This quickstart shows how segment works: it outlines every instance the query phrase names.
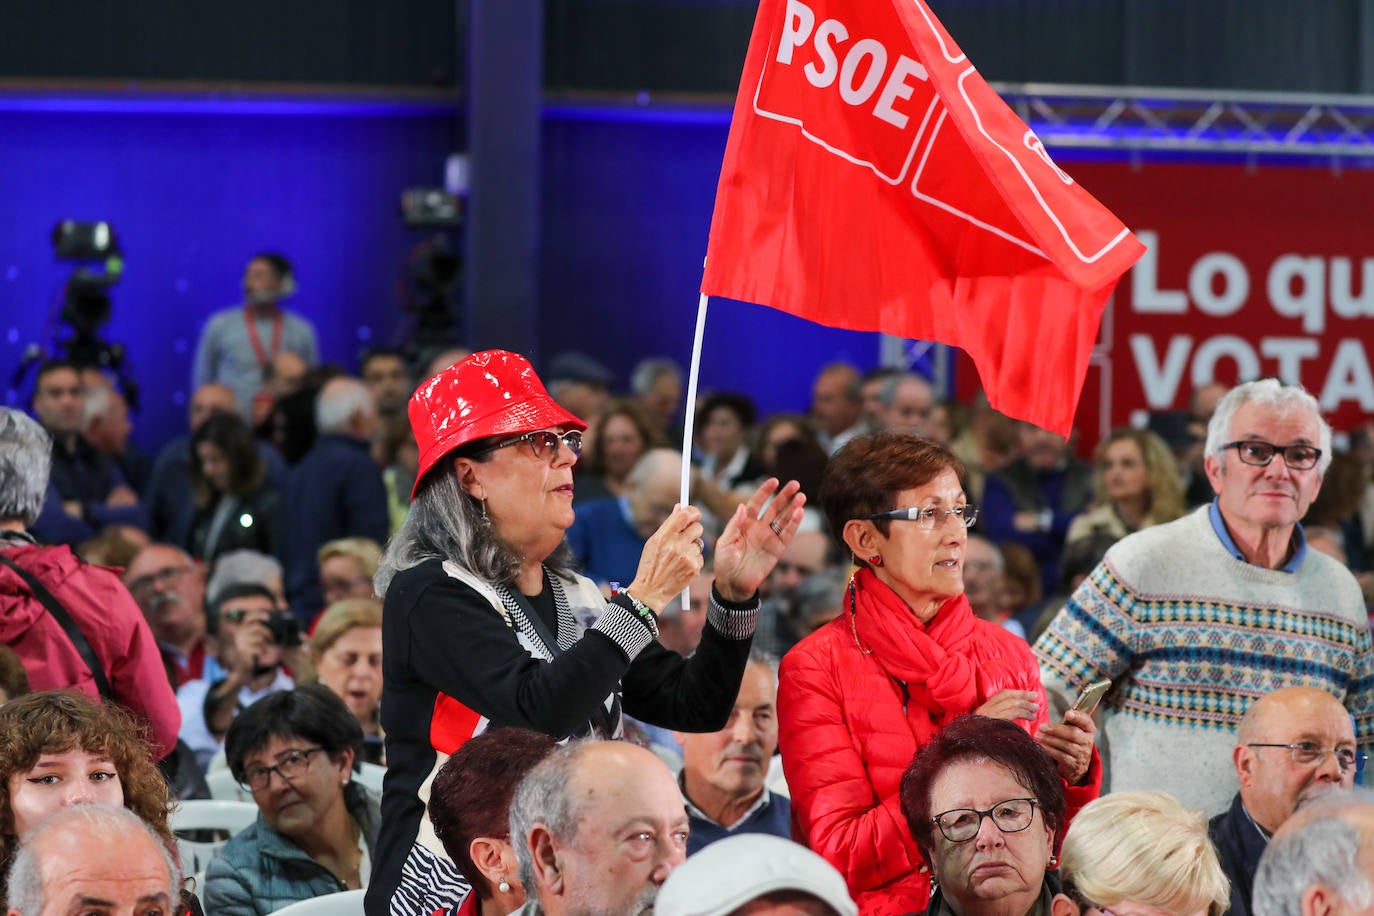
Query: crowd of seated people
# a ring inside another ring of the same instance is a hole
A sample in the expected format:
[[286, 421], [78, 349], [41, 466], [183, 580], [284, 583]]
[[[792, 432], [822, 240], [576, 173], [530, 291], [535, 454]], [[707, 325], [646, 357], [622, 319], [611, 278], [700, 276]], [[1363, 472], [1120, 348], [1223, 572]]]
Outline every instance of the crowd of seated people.
[[[0, 443], [0, 553], [29, 570], [0, 569], [0, 867], [63, 805], [104, 803], [129, 807], [175, 857], [167, 817], [177, 801], [205, 798], [225, 771], [260, 808], [259, 822], [223, 848], [196, 891], [209, 913], [266, 913], [295, 900], [373, 886], [368, 912], [570, 912], [591, 901], [611, 912], [637, 912], [691, 853], [738, 836], [769, 834], [811, 847], [846, 887], [842, 904], [819, 883], [791, 877], [759, 892], [803, 899], [815, 912], [1072, 915], [1096, 908], [1121, 916], [1247, 916], [1261, 859], [1294, 814], [1355, 783], [1374, 735], [1374, 667], [1368, 625], [1374, 453], [1361, 429], [1339, 451], [1310, 397], [1276, 382], [1199, 391], [1185, 414], [1110, 433], [1086, 462], [1075, 444], [995, 413], [985, 402], [943, 401], [919, 374], [819, 365], [808, 410], [763, 416], [745, 392], [707, 392], [697, 411], [690, 508], [678, 503], [681, 376], [670, 360], [646, 359], [621, 399], [614, 374], [585, 354], [564, 354], [516, 395], [534, 406], [511, 425], [501, 418], [464, 427], [446, 414], [476, 356], [459, 350], [414, 373], [402, 353], [379, 349], [350, 376], [306, 354], [276, 353], [259, 390], [209, 376], [193, 395], [187, 431], [147, 458], [130, 442], [128, 405], [103, 375], [58, 361], [38, 374], [32, 432], [9, 413], [0, 424], [46, 451], [41, 493], [14, 500], [11, 438]], [[85, 629], [91, 587], [120, 590], [127, 638], [92, 632], [90, 660], [60, 623], [10, 630], [12, 592], [42, 606], [24, 574], [41, 578]], [[612, 814], [637, 817], [651, 850], [630, 857], [612, 841]], [[1067, 708], [1086, 685], [1112, 682], [1096, 715]], [[391, 767], [384, 799], [355, 778], [362, 763]], [[644, 746], [648, 756], [597, 746], [609, 737]], [[91, 579], [78, 593], [60, 590], [74, 568]], [[38, 787], [76, 786], [29, 808]], [[62, 647], [55, 665], [34, 641]]]

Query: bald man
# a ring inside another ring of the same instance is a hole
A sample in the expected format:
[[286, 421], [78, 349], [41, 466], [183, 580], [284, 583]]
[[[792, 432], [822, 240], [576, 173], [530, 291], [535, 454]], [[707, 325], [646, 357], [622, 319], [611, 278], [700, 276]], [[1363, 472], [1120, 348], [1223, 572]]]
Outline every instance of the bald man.
[[1252, 705], [1239, 724], [1233, 761], [1241, 786], [1228, 811], [1213, 818], [1208, 829], [1232, 888], [1229, 916], [1249, 916], [1256, 870], [1270, 838], [1293, 814], [1300, 803], [1335, 789], [1349, 788], [1354, 782], [1357, 754], [1352, 719], [1340, 701], [1327, 692], [1311, 687], [1286, 687], [1267, 694]]
[[175, 912], [180, 898], [181, 873], [169, 849], [146, 823], [124, 807], [90, 804], [65, 806], [35, 828], [19, 851], [9, 877], [8, 916], [60, 916], [77, 913], [98, 913], [104, 916], [139, 916]]
[[529, 773], [517, 789], [510, 808], [511, 839], [528, 902], [517, 913], [521, 916], [569, 916], [597, 912], [606, 916], [638, 916], [651, 912], [659, 889], [670, 873], [685, 861], [689, 821], [678, 785], [669, 769], [648, 750], [619, 741], [575, 743], [558, 748]]

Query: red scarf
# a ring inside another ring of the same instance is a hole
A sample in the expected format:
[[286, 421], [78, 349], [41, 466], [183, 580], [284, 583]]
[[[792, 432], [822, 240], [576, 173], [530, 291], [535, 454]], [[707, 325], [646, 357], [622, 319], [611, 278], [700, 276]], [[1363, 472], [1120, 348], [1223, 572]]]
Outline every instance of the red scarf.
[[978, 688], [973, 667], [967, 656], [974, 634], [974, 616], [966, 597], [961, 593], [943, 604], [930, 622], [923, 624], [904, 601], [870, 569], [862, 568], [855, 574], [852, 586], [851, 622], [860, 645], [872, 655], [890, 676], [904, 683], [912, 694], [923, 691], [931, 706], [929, 711], [942, 727], [960, 715], [973, 711], [979, 704]]

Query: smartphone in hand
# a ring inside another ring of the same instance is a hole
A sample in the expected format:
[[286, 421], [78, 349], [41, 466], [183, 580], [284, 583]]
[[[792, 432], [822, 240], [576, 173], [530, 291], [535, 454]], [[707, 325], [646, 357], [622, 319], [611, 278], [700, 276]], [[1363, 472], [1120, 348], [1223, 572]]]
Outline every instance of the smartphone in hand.
[[1112, 686], [1112, 681], [1108, 679], [1102, 679], [1086, 686], [1078, 696], [1071, 707], [1072, 710], [1081, 711], [1091, 716], [1099, 703]]

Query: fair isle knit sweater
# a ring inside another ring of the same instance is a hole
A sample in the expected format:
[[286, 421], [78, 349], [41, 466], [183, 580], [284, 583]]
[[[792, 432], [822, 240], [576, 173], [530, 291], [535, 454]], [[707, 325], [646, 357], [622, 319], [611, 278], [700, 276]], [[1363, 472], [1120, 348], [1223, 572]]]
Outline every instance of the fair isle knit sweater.
[[1221, 543], [1204, 506], [1179, 520], [1143, 530], [1118, 542], [1077, 590], [1034, 647], [1047, 691], [1069, 698], [1090, 681], [1108, 677], [1115, 683], [1102, 708], [1110, 791], [1157, 789], [1173, 794], [1187, 806], [1215, 814], [1224, 811], [1238, 787], [1231, 759], [1237, 723], [1253, 701], [1280, 686], [1307, 685], [1325, 690], [1340, 698], [1354, 718], [1357, 743], [1367, 751], [1374, 742], [1374, 661], [1368, 620], [1358, 584], [1346, 569], [1324, 554], [1309, 549], [1296, 572], [1270, 570], [1238, 560]]

